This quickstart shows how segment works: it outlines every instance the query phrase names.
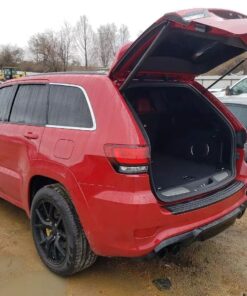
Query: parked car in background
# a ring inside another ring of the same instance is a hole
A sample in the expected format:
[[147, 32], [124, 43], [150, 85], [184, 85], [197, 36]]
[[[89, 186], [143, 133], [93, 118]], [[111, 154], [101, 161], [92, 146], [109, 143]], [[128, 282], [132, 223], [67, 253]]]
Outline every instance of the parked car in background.
[[[247, 97], [245, 98], [241, 98], [237, 97], [239, 98], [225, 98], [221, 100], [229, 109], [234, 115], [243, 125], [247, 130]], [[245, 159], [247, 162], [247, 143], [245, 143]]]
[[230, 97], [234, 98], [243, 97], [247, 97], [247, 76], [245, 77], [244, 77], [240, 80], [231, 86], [229, 86], [225, 89], [214, 89], [210, 90], [216, 97], [221, 98], [225, 98]]
[[220, 100], [229, 108], [229, 109], [243, 125], [247, 130], [247, 97], [245, 98], [241, 98], [237, 97], [239, 98], [224, 98]]
[[26, 211], [30, 218], [35, 245], [42, 260], [49, 269], [60, 275], [70, 275], [90, 266], [95, 262], [97, 255], [132, 257], [162, 255], [198, 240], [203, 241], [226, 229], [244, 214], [247, 204], [246, 186], [247, 166], [244, 157], [244, 147], [246, 140], [246, 130], [221, 102], [196, 81], [195, 77], [242, 53], [247, 51], [247, 17], [239, 13], [223, 10], [194, 9], [165, 15], [152, 25], [134, 42], [123, 47], [117, 55], [108, 75], [56, 73], [23, 78], [6, 82], [0, 86], [0, 196]]

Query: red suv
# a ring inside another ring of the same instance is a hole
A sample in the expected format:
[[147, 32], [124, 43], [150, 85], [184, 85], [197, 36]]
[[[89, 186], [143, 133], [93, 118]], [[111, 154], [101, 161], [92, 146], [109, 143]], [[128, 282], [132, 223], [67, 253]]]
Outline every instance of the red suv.
[[2, 84], [0, 90], [0, 196], [23, 209], [30, 216], [35, 245], [42, 260], [52, 271], [62, 275], [70, 275], [94, 264], [97, 255], [133, 257], [159, 253], [185, 245], [196, 240], [203, 240], [220, 232], [242, 216], [247, 205], [246, 186], [247, 167], [244, 158], [244, 145], [246, 141], [246, 132], [237, 119], [211, 94], [193, 79], [197, 76], [246, 51], [247, 47], [247, 17], [231, 11], [206, 9], [177, 12], [165, 15], [145, 31], [135, 42], [124, 47], [119, 53], [108, 75], [101, 75], [58, 73], [23, 78]]

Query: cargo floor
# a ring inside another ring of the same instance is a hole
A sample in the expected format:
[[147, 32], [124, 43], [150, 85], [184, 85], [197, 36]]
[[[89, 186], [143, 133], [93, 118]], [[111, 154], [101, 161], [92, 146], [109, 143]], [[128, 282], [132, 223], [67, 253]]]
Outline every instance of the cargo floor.
[[211, 175], [215, 173], [217, 170], [215, 166], [211, 164], [201, 163], [172, 156], [163, 156], [157, 155], [153, 157], [152, 169], [153, 177], [155, 181], [156, 187], [158, 190], [176, 186], [183, 185], [187, 183], [192, 182]]

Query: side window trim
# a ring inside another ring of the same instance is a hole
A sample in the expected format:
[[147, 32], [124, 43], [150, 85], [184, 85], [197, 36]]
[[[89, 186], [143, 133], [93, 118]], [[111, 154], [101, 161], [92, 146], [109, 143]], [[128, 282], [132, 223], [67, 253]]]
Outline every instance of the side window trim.
[[[96, 121], [92, 106], [88, 96], [85, 90], [82, 86], [72, 84], [56, 83], [49, 83], [49, 85], [54, 85], [61, 86], [72, 87], [77, 88], [81, 90], [86, 100], [90, 113], [93, 125], [89, 128], [85, 127], [79, 127], [56, 125], [52, 125], [46, 124], [46, 127], [53, 128], [60, 128], [73, 130], [77, 130], [92, 131], [96, 130]], [[48, 98], [48, 107], [49, 105], [49, 96]], [[49, 111], [49, 107], [47, 112], [48, 113]]]

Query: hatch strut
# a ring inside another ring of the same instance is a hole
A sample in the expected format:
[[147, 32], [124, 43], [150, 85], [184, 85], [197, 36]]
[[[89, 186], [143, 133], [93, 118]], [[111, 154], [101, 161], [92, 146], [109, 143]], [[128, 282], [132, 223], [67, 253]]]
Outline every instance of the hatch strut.
[[237, 68], [247, 60], [247, 58], [246, 58], [242, 60], [236, 65], [228, 71], [214, 82], [208, 87], [206, 88], [209, 89], [219, 82], [220, 81], [234, 70]]
[[162, 36], [163, 34], [166, 30], [169, 25], [169, 21], [168, 23], [167, 21], [161, 30], [157, 35], [151, 45], [146, 51], [135, 66], [129, 74], [128, 76], [122, 85], [121, 84], [120, 91], [121, 91], [128, 86], [128, 85], [131, 81], [135, 75], [139, 70], [145, 59], [149, 57], [159, 44], [163, 36]]

